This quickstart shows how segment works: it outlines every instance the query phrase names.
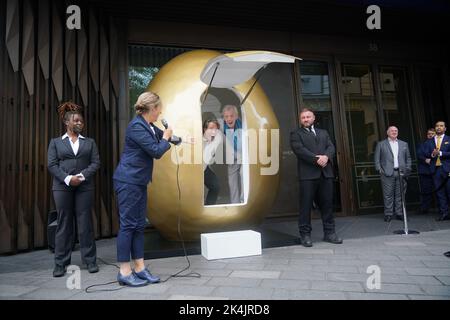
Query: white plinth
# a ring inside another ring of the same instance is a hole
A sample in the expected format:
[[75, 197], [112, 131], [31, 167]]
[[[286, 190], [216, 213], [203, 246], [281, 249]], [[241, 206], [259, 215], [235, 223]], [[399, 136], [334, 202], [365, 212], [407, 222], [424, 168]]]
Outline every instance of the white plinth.
[[250, 230], [244, 230], [242, 231], [223, 232], [215, 233], [205, 233], [201, 234], [201, 250], [202, 256], [208, 260], [229, 258], [242, 257], [256, 255], [261, 255], [261, 237], [260, 233]]

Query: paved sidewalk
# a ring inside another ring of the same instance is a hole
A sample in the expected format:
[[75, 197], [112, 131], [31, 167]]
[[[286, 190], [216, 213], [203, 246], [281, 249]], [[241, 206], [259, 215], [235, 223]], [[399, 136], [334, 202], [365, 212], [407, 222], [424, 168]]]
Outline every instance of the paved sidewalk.
[[[157, 299], [162, 300], [181, 299], [185, 300], [220, 299], [250, 299], [254, 300], [289, 299], [331, 299], [335, 300], [368, 299], [402, 300], [407, 299], [441, 299], [450, 300], [450, 259], [442, 254], [450, 249], [450, 225], [447, 221], [437, 225], [443, 230], [422, 232], [418, 235], [399, 236], [391, 234], [392, 230], [377, 236], [366, 237], [362, 235], [344, 237], [344, 245], [335, 245], [323, 242], [318, 239], [320, 220], [315, 222], [315, 240], [313, 248], [305, 248], [299, 245], [265, 249], [261, 256], [208, 261], [200, 255], [189, 256], [191, 267], [189, 271], [199, 273], [201, 278], [173, 278], [164, 283], [150, 285], [140, 288], [123, 288], [117, 291], [85, 293], [84, 289], [90, 285], [114, 281], [117, 273], [116, 267], [100, 263], [100, 273], [90, 275], [84, 266], [81, 270], [81, 289], [68, 290], [66, 284], [69, 274], [62, 278], [52, 278], [53, 256], [48, 250], [40, 250], [28, 253], [0, 257], [0, 299]], [[168, 258], [147, 260], [152, 272], [164, 279], [187, 266], [185, 257]], [[115, 262], [115, 239], [97, 240], [98, 256], [110, 262]], [[371, 289], [367, 288], [367, 280], [373, 273], [366, 273], [369, 266], [380, 267], [381, 289]], [[364, 218], [351, 222], [346, 218], [337, 218], [337, 225], [344, 235], [350, 226], [358, 225], [364, 230]], [[72, 264], [80, 264], [80, 254], [77, 250], [72, 257]], [[116, 284], [91, 289], [112, 289], [120, 287]], [[400, 228], [402, 224], [398, 223], [393, 229]], [[379, 223], [380, 227], [386, 228], [386, 224]]]

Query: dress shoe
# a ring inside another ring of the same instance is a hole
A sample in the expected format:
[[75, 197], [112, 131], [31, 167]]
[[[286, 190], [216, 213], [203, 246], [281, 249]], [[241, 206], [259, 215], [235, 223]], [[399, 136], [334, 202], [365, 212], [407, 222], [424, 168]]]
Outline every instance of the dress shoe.
[[87, 263], [87, 268], [89, 273], [95, 273], [99, 271], [99, 268], [97, 264], [95, 263], [89, 263], [88, 265]]
[[443, 215], [436, 219], [436, 221], [443, 221], [450, 220], [450, 215], [445, 215], [445, 216]]
[[147, 268], [146, 268], [139, 272], [134, 272], [138, 278], [146, 280], [150, 283], [156, 283], [160, 282], [160, 278], [157, 276], [153, 276]]
[[128, 276], [124, 276], [119, 272], [117, 276], [117, 280], [120, 285], [122, 286], [139, 287], [146, 286], [149, 282], [140, 278], [133, 272], [129, 275]]
[[66, 271], [66, 267], [64, 266], [63, 266], [56, 264], [53, 271], [53, 277], [61, 277], [65, 275]]
[[392, 216], [388, 215], [387, 215], [384, 217], [384, 221], [387, 222], [391, 222], [392, 218]]
[[309, 234], [300, 234], [300, 240], [301, 244], [305, 247], [312, 247], [312, 242], [311, 238]]
[[323, 240], [327, 242], [329, 242], [335, 244], [342, 244], [343, 242], [343, 240], [342, 239], [338, 237], [336, 233], [332, 233], [325, 235]]

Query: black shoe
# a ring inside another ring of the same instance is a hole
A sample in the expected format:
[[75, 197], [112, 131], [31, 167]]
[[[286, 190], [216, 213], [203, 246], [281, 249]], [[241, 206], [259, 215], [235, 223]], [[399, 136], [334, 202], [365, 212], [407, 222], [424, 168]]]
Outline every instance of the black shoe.
[[53, 277], [61, 277], [65, 275], [66, 271], [66, 267], [64, 266], [58, 265], [56, 264], [53, 271]]
[[404, 221], [404, 219], [403, 215], [397, 215], [395, 216], [396, 220]]
[[312, 242], [311, 238], [309, 234], [300, 234], [300, 243], [305, 247], [312, 247]]
[[443, 221], [450, 220], [450, 216], [448, 215], [443, 216], [445, 215], [443, 215], [436, 219], [436, 221]]
[[343, 240], [342, 239], [338, 237], [336, 233], [330, 233], [325, 235], [323, 240], [327, 242], [329, 242], [335, 244], [342, 244], [343, 242]]
[[97, 273], [99, 270], [99, 268], [97, 264], [95, 263], [89, 263], [88, 265], [87, 263], [87, 268], [89, 273]]
[[392, 216], [391, 215], [387, 215], [384, 217], [384, 221], [387, 222], [391, 222], [392, 218]]

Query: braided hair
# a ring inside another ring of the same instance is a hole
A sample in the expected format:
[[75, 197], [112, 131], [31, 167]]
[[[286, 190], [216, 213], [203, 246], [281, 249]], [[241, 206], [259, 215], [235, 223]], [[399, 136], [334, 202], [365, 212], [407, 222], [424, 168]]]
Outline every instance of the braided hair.
[[64, 124], [70, 119], [73, 115], [78, 114], [82, 116], [82, 107], [70, 101], [67, 101], [58, 106], [57, 110], [61, 120]]

